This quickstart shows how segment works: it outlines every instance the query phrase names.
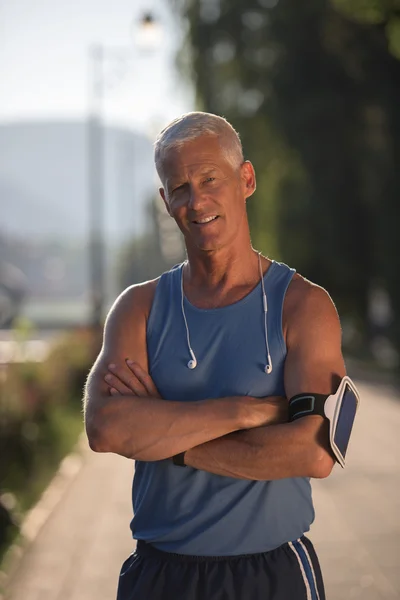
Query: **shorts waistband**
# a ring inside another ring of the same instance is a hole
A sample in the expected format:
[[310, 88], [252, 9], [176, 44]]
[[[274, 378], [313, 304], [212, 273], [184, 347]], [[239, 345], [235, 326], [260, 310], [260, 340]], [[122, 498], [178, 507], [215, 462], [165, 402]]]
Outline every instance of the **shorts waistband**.
[[271, 556], [275, 553], [289, 550], [289, 544], [285, 543], [277, 548], [266, 552], [238, 555], [216, 556], [198, 556], [167, 552], [156, 548], [149, 543], [142, 540], [137, 540], [136, 554], [142, 557], [150, 557], [157, 558], [162, 561], [171, 562], [181, 562], [198, 563], [209, 562], [234, 561], [243, 559], [266, 558]]

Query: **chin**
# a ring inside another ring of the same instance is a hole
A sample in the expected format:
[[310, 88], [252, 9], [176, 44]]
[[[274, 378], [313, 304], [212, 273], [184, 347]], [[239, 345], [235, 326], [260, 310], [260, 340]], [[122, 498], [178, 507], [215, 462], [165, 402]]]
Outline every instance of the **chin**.
[[186, 246], [204, 252], [211, 252], [216, 251], [223, 248], [236, 243], [237, 236], [230, 236], [218, 234], [218, 235], [187, 236], [186, 237]]
[[201, 240], [197, 241], [193, 244], [192, 245], [196, 247], [198, 249], [204, 252], [210, 252], [218, 250], [226, 246], [226, 241], [219, 239], [214, 239], [212, 240]]

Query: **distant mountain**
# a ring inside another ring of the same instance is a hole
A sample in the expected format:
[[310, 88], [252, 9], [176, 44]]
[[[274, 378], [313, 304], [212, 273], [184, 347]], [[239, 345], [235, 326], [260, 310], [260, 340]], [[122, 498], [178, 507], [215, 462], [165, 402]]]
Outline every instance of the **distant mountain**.
[[[38, 122], [34, 121], [0, 125], [0, 232], [36, 239], [41, 238], [86, 239], [88, 232], [87, 130], [85, 122]], [[106, 128], [104, 138], [104, 157], [105, 213], [104, 224], [107, 241], [113, 243], [132, 237], [145, 227], [145, 204], [156, 191], [156, 177], [153, 162], [152, 142], [144, 136], [120, 128]]]
[[47, 200], [41, 196], [37, 195], [28, 189], [24, 189], [25, 182], [20, 182], [21, 188], [18, 184], [6, 180], [3, 177], [0, 181], [0, 233], [4, 231], [21, 236], [40, 238], [49, 237], [49, 234], [58, 236], [64, 234], [64, 229], [73, 230], [75, 218], [69, 213], [66, 207], [59, 207], [51, 205]]

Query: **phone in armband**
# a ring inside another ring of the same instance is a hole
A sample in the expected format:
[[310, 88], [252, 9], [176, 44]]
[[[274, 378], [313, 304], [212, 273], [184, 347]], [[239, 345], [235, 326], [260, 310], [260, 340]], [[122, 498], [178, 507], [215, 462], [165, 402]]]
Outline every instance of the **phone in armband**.
[[330, 445], [333, 452], [338, 463], [344, 468], [346, 455], [355, 417], [360, 401], [360, 397], [355, 385], [349, 377], [345, 376], [342, 380], [335, 394], [328, 395], [309, 393], [298, 394], [290, 399], [289, 404], [289, 421], [314, 414], [318, 414], [329, 420], [329, 435]]

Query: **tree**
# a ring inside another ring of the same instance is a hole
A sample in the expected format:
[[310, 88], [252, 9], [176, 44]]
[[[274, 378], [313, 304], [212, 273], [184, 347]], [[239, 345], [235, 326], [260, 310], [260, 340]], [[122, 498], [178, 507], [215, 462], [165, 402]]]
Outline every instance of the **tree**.
[[136, 237], [122, 248], [117, 264], [119, 284], [121, 291], [131, 285], [158, 277], [164, 271], [184, 260], [184, 247], [181, 234], [174, 220], [170, 218], [160, 197], [151, 198], [147, 206], [147, 216], [148, 226], [140, 237]]
[[[361, 331], [368, 332], [368, 295], [371, 287], [377, 280], [389, 290], [394, 308], [400, 319], [400, 288], [395, 277], [400, 262], [395, 218], [400, 181], [398, 172], [400, 135], [399, 120], [400, 63], [395, 57], [398, 40], [397, 14], [394, 10], [383, 12], [384, 2], [310, 0], [306, 3], [289, 0], [184, 0], [179, 4], [189, 23], [189, 36], [194, 78], [201, 108], [223, 115], [240, 131], [246, 155], [255, 163], [259, 183], [257, 200], [248, 203], [253, 240], [264, 249], [294, 266], [305, 275], [329, 289], [342, 315], [351, 316]], [[380, 8], [385, 19], [372, 22], [357, 17], [357, 11], [369, 4]], [[397, 323], [395, 329], [400, 345], [400, 328]]]

